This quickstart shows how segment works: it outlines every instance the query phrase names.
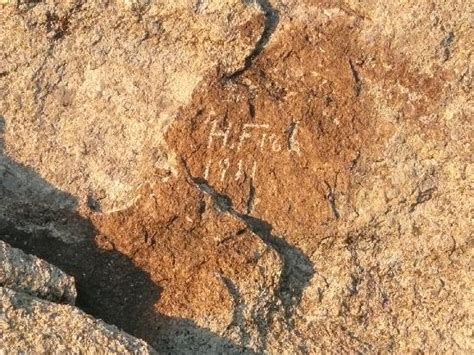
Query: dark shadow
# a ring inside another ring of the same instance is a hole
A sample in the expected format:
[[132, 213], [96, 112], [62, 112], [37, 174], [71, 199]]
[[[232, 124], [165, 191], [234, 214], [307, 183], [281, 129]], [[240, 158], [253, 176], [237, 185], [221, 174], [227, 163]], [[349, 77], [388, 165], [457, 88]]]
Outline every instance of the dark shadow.
[[[114, 250], [105, 250], [98, 248], [95, 239], [97, 233], [92, 224], [76, 212], [77, 200], [72, 196], [55, 188], [32, 170], [10, 159], [5, 153], [3, 135], [6, 121], [0, 115], [0, 239], [15, 247], [37, 256], [57, 266], [75, 278], [78, 291], [77, 306], [95, 317], [115, 325], [129, 333], [143, 339], [160, 352], [171, 353], [253, 353], [209, 331], [199, 327], [189, 320], [164, 316], [155, 311], [154, 307], [160, 296], [160, 287], [150, 280], [149, 275], [134, 265], [128, 257]], [[60, 240], [55, 230], [59, 230], [59, 235], [71, 239]]]

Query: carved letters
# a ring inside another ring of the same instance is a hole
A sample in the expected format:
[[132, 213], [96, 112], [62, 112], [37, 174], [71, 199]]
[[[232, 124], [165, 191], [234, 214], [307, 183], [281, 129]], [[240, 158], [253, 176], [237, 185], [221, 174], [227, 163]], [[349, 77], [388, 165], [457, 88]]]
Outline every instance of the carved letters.
[[250, 151], [262, 154], [280, 154], [285, 151], [295, 154], [299, 156], [301, 152], [297, 137], [299, 126], [297, 122], [290, 125], [289, 129], [284, 132], [278, 133], [272, 132], [272, 127], [268, 124], [256, 124], [252, 123], [244, 124], [237, 133], [231, 122], [221, 129], [217, 119], [209, 122], [209, 132], [207, 149], [211, 150], [223, 150], [229, 152], [225, 155], [233, 157], [231, 158], [227, 157], [217, 160], [210, 158], [206, 166], [204, 173], [204, 177], [208, 180], [211, 176], [222, 181], [226, 179], [233, 179], [238, 180], [242, 178], [249, 177], [255, 180], [258, 166], [254, 156], [253, 155], [246, 158], [235, 158], [238, 152]]

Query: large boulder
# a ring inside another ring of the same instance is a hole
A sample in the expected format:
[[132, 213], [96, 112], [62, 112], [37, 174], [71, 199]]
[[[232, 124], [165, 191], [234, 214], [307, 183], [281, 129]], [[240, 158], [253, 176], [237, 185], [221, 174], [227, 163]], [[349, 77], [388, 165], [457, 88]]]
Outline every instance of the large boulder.
[[69, 276], [56, 267], [37, 257], [27, 254], [0, 241], [0, 351], [30, 353], [60, 353], [64, 352], [73, 353], [155, 353], [155, 351], [143, 341], [133, 337], [113, 326], [107, 324], [88, 315], [74, 306], [77, 293], [73, 277]]

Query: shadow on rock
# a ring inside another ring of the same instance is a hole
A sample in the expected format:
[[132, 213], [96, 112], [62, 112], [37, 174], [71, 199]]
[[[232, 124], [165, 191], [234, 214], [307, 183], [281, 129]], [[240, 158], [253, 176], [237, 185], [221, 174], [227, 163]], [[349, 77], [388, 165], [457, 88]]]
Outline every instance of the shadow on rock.
[[160, 351], [179, 353], [191, 352], [208, 353], [252, 353], [246, 349], [242, 348], [207, 330], [197, 327], [191, 320], [164, 316], [155, 311], [155, 305], [159, 299], [161, 290], [159, 286], [152, 282], [148, 274], [134, 265], [130, 259], [116, 250], [103, 250], [98, 247], [96, 241], [97, 232], [90, 221], [76, 213], [77, 200], [72, 196], [57, 189], [42, 178], [31, 169], [20, 164], [7, 157], [3, 137], [6, 122], [0, 115], [0, 239], [15, 247], [37, 256], [57, 266], [75, 278], [78, 291], [77, 306], [95, 317], [117, 326], [131, 334], [143, 339]]

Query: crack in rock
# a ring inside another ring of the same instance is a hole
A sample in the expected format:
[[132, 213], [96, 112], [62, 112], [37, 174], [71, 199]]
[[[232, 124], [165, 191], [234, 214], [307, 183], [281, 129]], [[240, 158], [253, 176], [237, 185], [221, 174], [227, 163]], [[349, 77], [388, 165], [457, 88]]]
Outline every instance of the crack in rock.
[[335, 218], [335, 219], [339, 219], [340, 218], [340, 214], [337, 208], [336, 201], [335, 191], [335, 187], [332, 187], [328, 182], [324, 181], [325, 185], [326, 185], [327, 189], [326, 197], [328, 201]]
[[230, 197], [219, 192], [210, 185], [207, 180], [201, 177], [193, 177], [185, 164], [186, 171], [193, 184], [202, 192], [211, 197], [217, 210], [223, 213], [227, 213], [241, 221], [268, 246], [275, 250], [283, 260], [283, 269], [277, 294], [283, 306], [287, 325], [290, 329], [294, 327], [293, 316], [294, 307], [299, 304], [304, 290], [309, 284], [315, 272], [314, 266], [308, 256], [303, 253], [300, 249], [290, 244], [283, 238], [272, 233], [273, 226], [267, 222], [247, 214], [241, 213], [233, 208], [233, 203]]
[[245, 59], [244, 66], [226, 77], [227, 79], [232, 80], [237, 78], [250, 68], [255, 60], [262, 52], [268, 43], [270, 39], [275, 31], [279, 23], [280, 17], [279, 13], [271, 4], [268, 0], [245, 0], [246, 4], [250, 5], [255, 3], [259, 6], [265, 17], [265, 21], [264, 28], [261, 35], [259, 39], [256, 43], [253, 49], [250, 53]]
[[228, 327], [228, 329], [232, 327], [238, 327], [240, 335], [240, 339], [242, 346], [247, 347], [250, 341], [250, 336], [249, 332], [245, 329], [244, 322], [244, 313], [245, 305], [243, 299], [237, 286], [232, 280], [220, 274], [220, 278], [226, 287], [229, 293], [233, 299], [234, 305], [234, 309], [233, 318], [231, 323]]
[[349, 59], [349, 64], [352, 75], [354, 79], [354, 88], [355, 96], [358, 97], [361, 95], [363, 86], [362, 85], [362, 81], [360, 77], [360, 75], [356, 68], [351, 59]]
[[255, 197], [256, 191], [255, 187], [253, 183], [253, 179], [251, 178], [250, 177], [249, 195], [247, 201], [247, 214], [250, 214], [252, 211], [255, 205]]

